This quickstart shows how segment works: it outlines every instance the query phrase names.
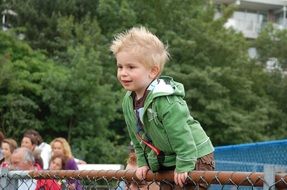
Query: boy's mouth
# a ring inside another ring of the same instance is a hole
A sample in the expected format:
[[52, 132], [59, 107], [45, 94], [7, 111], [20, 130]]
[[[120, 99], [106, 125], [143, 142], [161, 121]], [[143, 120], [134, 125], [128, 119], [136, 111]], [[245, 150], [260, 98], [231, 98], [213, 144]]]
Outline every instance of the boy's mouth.
[[131, 80], [121, 80], [122, 84], [128, 84], [132, 82]]
[[131, 82], [133, 80], [121, 79], [122, 82]]

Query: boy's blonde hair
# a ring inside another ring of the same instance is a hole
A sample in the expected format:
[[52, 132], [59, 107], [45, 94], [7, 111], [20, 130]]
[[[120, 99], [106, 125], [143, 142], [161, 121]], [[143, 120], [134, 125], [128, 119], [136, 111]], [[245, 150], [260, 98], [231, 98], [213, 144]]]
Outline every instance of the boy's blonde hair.
[[153, 34], [144, 27], [134, 27], [129, 30], [125, 32], [118, 34], [113, 41], [110, 49], [116, 57], [119, 52], [123, 51], [127, 51], [133, 53], [138, 56], [141, 61], [146, 67], [159, 66], [160, 72], [162, 72], [165, 64], [169, 58], [169, 54], [166, 47], [158, 38], [158, 37]]

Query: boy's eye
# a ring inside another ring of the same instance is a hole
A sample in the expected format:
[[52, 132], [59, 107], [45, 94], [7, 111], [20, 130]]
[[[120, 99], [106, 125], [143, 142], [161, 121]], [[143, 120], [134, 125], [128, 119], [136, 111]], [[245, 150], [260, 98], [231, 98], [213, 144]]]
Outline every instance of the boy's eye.
[[121, 69], [123, 67], [121, 65], [117, 65], [117, 68]]
[[137, 68], [133, 65], [129, 65], [128, 68], [130, 69], [132, 69]]

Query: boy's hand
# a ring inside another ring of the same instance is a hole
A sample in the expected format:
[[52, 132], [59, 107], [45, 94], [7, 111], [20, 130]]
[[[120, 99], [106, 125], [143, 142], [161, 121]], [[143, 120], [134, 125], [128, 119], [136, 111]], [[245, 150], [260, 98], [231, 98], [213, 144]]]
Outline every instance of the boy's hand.
[[136, 169], [136, 177], [140, 180], [142, 180], [146, 178], [146, 175], [149, 169], [149, 167], [147, 166], [143, 166]]
[[180, 173], [174, 172], [174, 178], [175, 184], [181, 186], [179, 187], [183, 187], [188, 176], [188, 173], [186, 172]]

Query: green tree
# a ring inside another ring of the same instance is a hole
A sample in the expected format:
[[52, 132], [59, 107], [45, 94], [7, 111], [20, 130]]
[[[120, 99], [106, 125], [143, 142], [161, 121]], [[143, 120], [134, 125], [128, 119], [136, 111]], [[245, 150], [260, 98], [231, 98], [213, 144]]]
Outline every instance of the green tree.
[[43, 94], [44, 87], [41, 83], [42, 79], [46, 77], [46, 73], [56, 68], [53, 63], [40, 53], [32, 50], [27, 44], [20, 41], [14, 35], [10, 35], [6, 33], [0, 32], [0, 37], [1, 41], [0, 48], [0, 55], [1, 59], [0, 64], [0, 73], [1, 71], [0, 84], [1, 93], [0, 96], [0, 113], [1, 128], [7, 136], [11, 136], [19, 138], [22, 136], [24, 129], [31, 128], [40, 129], [43, 123], [42, 118], [45, 114], [42, 106], [43, 102], [41, 98]]
[[259, 61], [263, 64], [265, 64], [269, 59], [270, 58], [277, 58], [279, 64], [283, 69], [287, 69], [287, 57], [286, 53], [287, 49], [286, 45], [287, 43], [287, 31], [286, 29], [282, 30], [274, 28], [272, 24], [268, 24], [263, 29], [258, 37], [255, 41], [254, 44], [256, 48], [259, 55], [258, 56], [258, 61]]
[[[68, 71], [65, 75], [55, 76], [55, 74], [50, 74], [55, 77], [47, 78], [45, 91], [43, 98], [50, 108], [50, 114], [46, 121], [46, 125], [53, 129], [58, 130], [59, 134], [66, 134], [66, 138], [71, 142], [73, 142], [74, 148], [80, 153], [82, 158], [90, 162], [96, 162], [100, 160], [105, 160], [105, 158], [98, 156], [97, 152], [87, 152], [85, 150], [79, 149], [79, 145], [88, 149], [92, 149], [87, 145], [94, 146], [101, 146], [95, 143], [88, 143], [93, 139], [102, 138], [107, 142], [108, 142], [113, 133], [108, 127], [109, 123], [117, 116], [115, 106], [117, 98], [117, 94], [111, 91], [111, 85], [107, 84], [100, 84], [100, 80], [102, 75], [102, 70], [100, 65], [98, 62], [98, 55], [94, 50], [79, 46], [75, 49], [71, 48], [68, 52], [67, 57], [70, 64]], [[98, 149], [106, 149], [102, 147]], [[84, 155], [82, 151], [86, 152]]]
[[277, 110], [273, 110], [269, 117], [272, 118], [272, 124], [268, 126], [269, 134], [274, 138], [285, 138], [286, 134], [286, 105], [286, 100], [285, 95], [287, 90], [286, 83], [287, 55], [286, 57], [287, 31], [286, 29], [277, 29], [270, 23], [263, 28], [258, 37], [252, 44], [257, 50], [258, 55], [255, 60], [258, 63], [265, 66], [267, 62], [274, 58], [276, 59], [275, 63], [279, 66], [271, 70], [266, 70], [268, 74], [267, 80], [264, 80], [264, 90], [269, 95], [269, 99], [273, 100], [274, 104], [277, 108]]

